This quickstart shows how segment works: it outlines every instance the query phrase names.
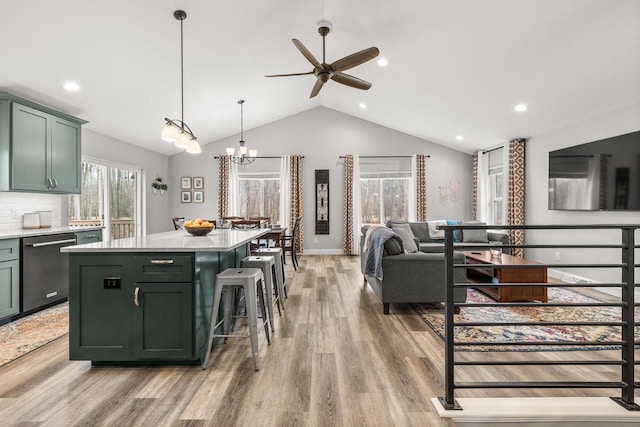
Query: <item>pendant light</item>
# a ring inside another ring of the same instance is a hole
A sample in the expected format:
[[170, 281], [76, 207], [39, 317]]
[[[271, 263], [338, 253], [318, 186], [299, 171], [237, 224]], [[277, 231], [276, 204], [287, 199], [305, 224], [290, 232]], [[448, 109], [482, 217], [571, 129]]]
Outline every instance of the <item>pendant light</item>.
[[244, 100], [239, 100], [237, 104], [240, 104], [241, 110], [241, 135], [239, 143], [240, 146], [236, 155], [233, 147], [226, 148], [226, 153], [230, 156], [230, 160], [235, 163], [240, 165], [245, 164], [249, 164], [255, 161], [257, 154], [257, 150], [254, 149], [250, 150], [245, 146], [245, 142], [243, 136], [243, 108]]
[[161, 134], [161, 138], [165, 141], [175, 143], [176, 147], [184, 149], [189, 153], [196, 154], [201, 153], [201, 149], [197, 139], [189, 127], [184, 121], [184, 104], [183, 49], [183, 22], [187, 16], [186, 12], [181, 10], [176, 10], [173, 14], [174, 18], [180, 21], [180, 52], [181, 74], [181, 119], [171, 119], [165, 118], [166, 123]]

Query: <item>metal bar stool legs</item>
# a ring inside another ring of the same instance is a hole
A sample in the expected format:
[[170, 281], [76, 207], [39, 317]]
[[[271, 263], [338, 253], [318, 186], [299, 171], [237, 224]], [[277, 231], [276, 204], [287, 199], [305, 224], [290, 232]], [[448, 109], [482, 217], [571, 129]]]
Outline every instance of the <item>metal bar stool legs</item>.
[[[265, 277], [265, 291], [266, 295], [267, 311], [271, 324], [271, 330], [275, 332], [273, 320], [273, 305], [277, 304], [278, 311], [280, 315], [283, 304], [281, 298], [281, 289], [278, 288], [278, 279], [275, 267], [275, 260], [273, 256], [250, 256], [245, 258], [241, 262], [241, 266], [249, 268], [261, 268]], [[274, 297], [274, 288], [275, 290], [275, 300]]]
[[276, 247], [271, 248], [262, 248], [255, 251], [256, 255], [275, 256], [275, 263], [276, 271], [278, 275], [278, 279], [276, 284], [280, 293], [280, 295], [284, 295], [284, 298], [288, 298], [287, 291], [285, 270], [284, 267], [284, 253], [282, 248]]
[[[236, 289], [240, 288], [244, 291], [249, 333], [248, 337], [251, 343], [251, 349], [256, 371], [259, 370], [257, 358], [258, 354], [258, 304], [261, 309], [266, 340], [269, 345], [270, 340], [267, 311], [264, 296], [264, 276], [262, 270], [258, 268], [230, 268], [216, 275], [216, 279], [208, 340], [205, 358], [201, 368], [206, 369], [209, 363], [211, 348], [215, 337], [240, 337], [247, 338], [247, 335], [230, 335], [229, 333], [232, 316], [234, 298], [233, 293]], [[219, 322], [217, 321], [223, 292], [224, 296], [223, 319]], [[216, 330], [223, 323], [223, 334], [216, 334]]]

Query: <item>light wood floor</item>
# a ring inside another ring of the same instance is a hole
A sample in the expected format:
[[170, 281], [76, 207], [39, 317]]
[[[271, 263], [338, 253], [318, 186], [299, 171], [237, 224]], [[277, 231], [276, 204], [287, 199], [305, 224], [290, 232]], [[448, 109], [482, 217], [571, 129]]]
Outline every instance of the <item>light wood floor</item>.
[[[443, 395], [444, 350], [442, 342], [407, 305], [391, 305], [391, 315], [382, 315], [382, 306], [368, 287], [363, 286], [358, 257], [336, 256], [301, 256], [298, 273], [287, 264], [289, 297], [282, 317], [276, 316], [276, 331], [269, 348], [261, 335], [260, 372], [254, 371], [247, 340], [231, 340], [213, 351], [210, 370], [202, 371], [199, 366], [132, 368], [92, 367], [89, 362], [68, 361], [68, 340], [66, 336], [0, 368], [0, 426], [134, 426], [241, 426], [449, 426], [453, 424], [438, 417], [429, 399]], [[545, 376], [580, 377], [579, 368], [527, 367], [524, 373], [515, 369], [469, 369], [460, 373], [460, 381], [483, 379], [497, 381], [511, 379], [543, 380]], [[462, 391], [457, 396], [544, 396], [605, 395], [601, 390]], [[593, 358], [597, 352], [542, 352], [538, 353], [482, 353], [489, 358]], [[598, 377], [607, 378], [615, 368], [596, 369]], [[609, 395], [619, 395], [613, 389]]]

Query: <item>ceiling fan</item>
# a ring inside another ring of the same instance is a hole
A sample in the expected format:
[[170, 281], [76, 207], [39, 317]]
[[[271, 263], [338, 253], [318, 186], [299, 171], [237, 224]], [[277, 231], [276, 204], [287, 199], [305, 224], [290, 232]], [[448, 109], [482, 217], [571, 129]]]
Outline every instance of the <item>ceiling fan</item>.
[[342, 58], [328, 65], [325, 59], [325, 39], [330, 31], [329, 22], [323, 21], [319, 24], [318, 31], [323, 39], [323, 50], [322, 63], [320, 63], [306, 47], [298, 40], [294, 38], [292, 42], [303, 55], [314, 67], [313, 71], [300, 73], [269, 75], [265, 77], [275, 77], [294, 76], [314, 74], [317, 80], [310, 94], [310, 98], [316, 97], [323, 85], [330, 79], [342, 84], [359, 89], [366, 90], [371, 87], [371, 83], [345, 73], [343, 71], [350, 69], [368, 61], [378, 56], [379, 52], [378, 48], [374, 47], [368, 48]]

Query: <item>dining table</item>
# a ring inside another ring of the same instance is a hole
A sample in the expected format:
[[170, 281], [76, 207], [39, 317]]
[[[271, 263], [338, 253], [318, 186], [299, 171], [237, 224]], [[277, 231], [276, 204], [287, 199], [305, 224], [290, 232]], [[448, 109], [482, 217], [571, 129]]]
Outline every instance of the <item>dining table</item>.
[[271, 228], [267, 233], [262, 236], [261, 235], [261, 240], [266, 240], [268, 241], [273, 240], [275, 243], [276, 247], [280, 247], [281, 245], [282, 239], [285, 237], [287, 228], [285, 227], [283, 228]]

